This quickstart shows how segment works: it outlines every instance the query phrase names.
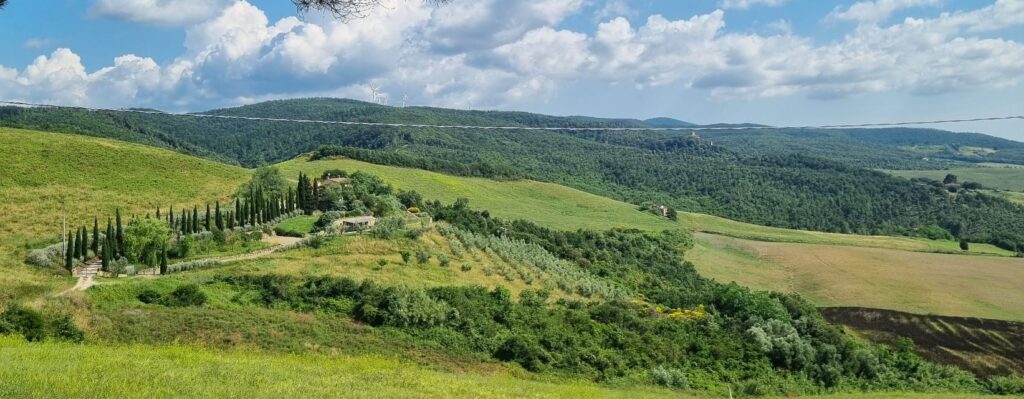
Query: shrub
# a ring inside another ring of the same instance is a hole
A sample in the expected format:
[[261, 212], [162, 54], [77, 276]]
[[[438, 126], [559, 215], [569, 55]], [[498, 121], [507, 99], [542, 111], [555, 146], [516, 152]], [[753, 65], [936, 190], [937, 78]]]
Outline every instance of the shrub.
[[56, 318], [51, 322], [50, 331], [51, 336], [57, 339], [73, 342], [83, 342], [85, 337], [83, 332], [75, 326], [69, 315], [65, 315]]
[[545, 370], [551, 359], [550, 355], [536, 342], [520, 336], [515, 336], [505, 341], [498, 350], [494, 352], [494, 357], [503, 361], [515, 361], [530, 371], [537, 372]]
[[667, 368], [663, 366], [659, 366], [652, 369], [650, 372], [651, 379], [656, 384], [672, 388], [685, 389], [689, 388], [689, 382], [684, 372], [680, 370], [672, 368]]
[[463, 263], [460, 268], [462, 272], [468, 272], [472, 270], [472, 265], [468, 263]]
[[40, 341], [46, 338], [46, 332], [44, 320], [40, 312], [30, 309], [24, 308], [18, 305], [12, 305], [2, 314], [0, 314], [0, 333], [13, 333], [22, 335], [29, 341]]
[[163, 298], [162, 303], [167, 306], [174, 307], [201, 306], [207, 302], [207, 295], [195, 284], [188, 284], [180, 286]]
[[402, 257], [403, 264], [408, 265], [410, 261], [411, 257], [411, 253], [407, 251], [400, 251], [401, 259]]
[[405, 237], [414, 240], [416, 240], [422, 237], [425, 232], [425, 229], [411, 229], [406, 232]]
[[450, 259], [445, 255], [442, 254], [437, 256], [441, 267], [448, 267], [450, 264]]
[[1024, 378], [1011, 375], [1006, 376], [999, 376], [993, 377], [986, 381], [986, 386], [990, 393], [998, 395], [1024, 395]]
[[379, 219], [369, 234], [374, 238], [383, 239], [392, 239], [397, 237], [399, 233], [405, 226], [404, 218], [397, 216], [390, 216]]
[[432, 256], [430, 252], [423, 250], [418, 250], [416, 253], [416, 259], [418, 264], [425, 264], [430, 260]]
[[152, 304], [160, 302], [163, 296], [158, 292], [152, 289], [144, 289], [137, 297], [137, 299], [142, 302], [148, 304]]

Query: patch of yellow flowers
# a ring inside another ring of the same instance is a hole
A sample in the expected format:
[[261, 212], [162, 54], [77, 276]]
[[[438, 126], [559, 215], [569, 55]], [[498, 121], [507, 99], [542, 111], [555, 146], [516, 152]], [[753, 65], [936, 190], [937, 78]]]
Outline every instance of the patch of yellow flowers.
[[682, 308], [672, 309], [666, 309], [659, 305], [653, 307], [647, 302], [640, 300], [633, 300], [632, 304], [642, 310], [645, 310], [649, 315], [667, 317], [671, 319], [684, 320], [697, 319], [701, 319], [708, 316], [705, 306], [701, 304], [696, 307], [687, 309]]

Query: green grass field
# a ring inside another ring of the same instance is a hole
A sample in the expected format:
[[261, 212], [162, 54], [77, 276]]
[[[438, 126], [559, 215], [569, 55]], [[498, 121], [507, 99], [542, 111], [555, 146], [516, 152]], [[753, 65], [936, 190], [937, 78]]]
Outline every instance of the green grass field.
[[976, 182], [982, 184], [984, 188], [1024, 192], [1024, 168], [1003, 167], [974, 167], [956, 168], [945, 170], [887, 170], [886, 173], [906, 178], [925, 177], [940, 181], [948, 174], [953, 174], [957, 176], [959, 182]]
[[157, 206], [192, 206], [219, 199], [227, 199], [250, 175], [245, 169], [145, 146], [89, 137], [0, 128], [0, 199], [0, 251], [3, 255], [0, 259], [0, 302], [14, 298], [39, 295], [70, 283], [70, 279], [54, 275], [53, 271], [41, 271], [22, 264], [28, 248], [59, 240], [61, 229], [61, 208], [67, 209], [69, 228], [87, 224], [91, 229], [93, 217], [100, 217], [102, 224], [120, 206], [125, 217], [153, 212]]
[[292, 218], [286, 219], [276, 226], [276, 228], [285, 231], [304, 235], [310, 233], [313, 229], [314, 225], [319, 218], [316, 216], [298, 216]]

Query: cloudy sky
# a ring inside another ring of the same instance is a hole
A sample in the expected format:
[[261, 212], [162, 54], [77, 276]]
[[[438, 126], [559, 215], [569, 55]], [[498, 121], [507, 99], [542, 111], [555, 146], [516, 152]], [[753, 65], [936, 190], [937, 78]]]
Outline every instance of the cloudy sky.
[[[328, 96], [370, 99], [370, 86], [380, 86], [391, 105], [429, 105], [460, 108], [525, 110], [551, 114], [643, 118], [665, 115], [697, 123], [746, 122], [789, 125], [877, 122], [1024, 114], [1024, 0], [882, 0], [860, 1], [778, 0], [462, 0], [438, 9], [416, 0], [384, 0], [388, 6], [362, 19], [343, 22], [317, 14], [298, 15], [289, 0], [12, 0], [0, 14], [0, 98], [85, 106], [158, 108], [175, 111], [193, 111], [280, 98]], [[1024, 141], [1024, 121], [946, 126], [953, 131], [979, 131]]]

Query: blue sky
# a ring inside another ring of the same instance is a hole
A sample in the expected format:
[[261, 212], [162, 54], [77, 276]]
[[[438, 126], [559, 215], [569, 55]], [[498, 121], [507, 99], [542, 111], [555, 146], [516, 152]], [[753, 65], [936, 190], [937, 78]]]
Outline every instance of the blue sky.
[[[744, 122], [792, 125], [897, 121], [1024, 114], [1024, 0], [876, 0], [854, 1], [786, 0], [460, 0], [438, 10], [415, 0], [386, 0], [391, 4], [364, 19], [340, 22], [322, 15], [298, 15], [289, 0], [13, 0], [0, 14], [0, 32], [6, 40], [0, 55], [0, 98], [74, 105], [110, 107], [151, 107], [177, 111], [193, 111], [289, 97], [332, 96], [369, 100], [372, 87], [378, 87], [390, 105], [429, 105], [459, 108], [524, 110], [551, 114], [641, 118], [668, 116], [699, 123]], [[1024, 141], [1024, 121], [943, 126], [955, 131], [977, 131]]]

